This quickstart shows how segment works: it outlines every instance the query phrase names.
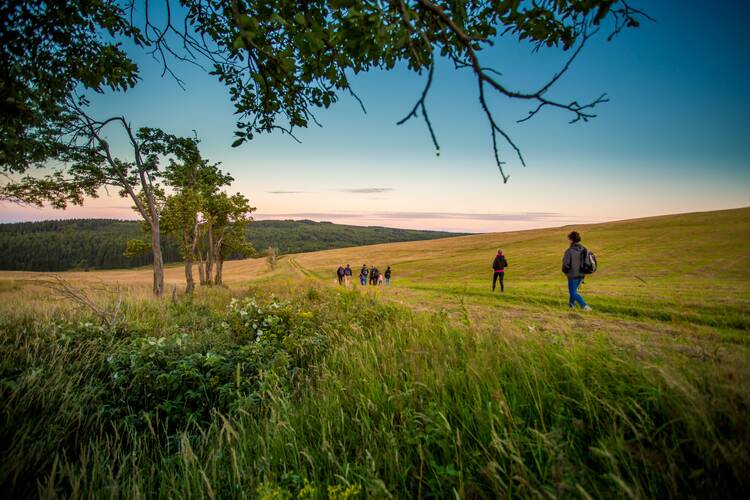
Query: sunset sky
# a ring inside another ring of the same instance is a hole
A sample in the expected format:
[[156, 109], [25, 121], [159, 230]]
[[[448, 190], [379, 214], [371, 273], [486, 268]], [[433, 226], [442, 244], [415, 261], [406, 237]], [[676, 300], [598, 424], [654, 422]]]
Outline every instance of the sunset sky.
[[[528, 166], [524, 169], [503, 144], [510, 181], [504, 185], [493, 161], [490, 131], [478, 103], [475, 79], [469, 71], [457, 72], [446, 62], [438, 65], [427, 104], [442, 150], [437, 157], [422, 119], [399, 126], [395, 123], [409, 111], [420, 94], [425, 78], [400, 68], [389, 73], [375, 72], [352, 77], [352, 86], [365, 103], [367, 114], [345, 93], [333, 108], [316, 114], [323, 126], [296, 131], [302, 145], [283, 135], [264, 135], [234, 150], [230, 146], [236, 119], [225, 88], [215, 79], [190, 66], [173, 62], [174, 69], [187, 84], [185, 92], [170, 78], [160, 78], [161, 66], [143, 53], [132, 50], [144, 78], [135, 89], [124, 94], [107, 94], [93, 98], [92, 113], [102, 118], [124, 113], [135, 126], [156, 126], [174, 134], [189, 135], [196, 129], [204, 156], [223, 165], [236, 179], [231, 191], [242, 191], [258, 209], [257, 218], [305, 218], [363, 225], [487, 232], [629, 218], [651, 215], [750, 206], [750, 55], [750, 31], [745, 26], [750, 10], [745, 1], [702, 2], [678, 1], [636, 2], [659, 21], [622, 34], [609, 44], [600, 33], [550, 95], [559, 99], [586, 101], [606, 91], [611, 101], [597, 108], [599, 117], [588, 123], [567, 124], [571, 116], [548, 109], [529, 122], [517, 124], [530, 107], [495, 96], [489, 101], [498, 119], [522, 150]], [[561, 66], [567, 55], [556, 49], [533, 54], [530, 46], [507, 38], [483, 54], [483, 63], [503, 73], [502, 81], [526, 91], [538, 87]], [[0, 205], [0, 222], [76, 217], [136, 218], [128, 200], [106, 195], [64, 212], [11, 205]]]

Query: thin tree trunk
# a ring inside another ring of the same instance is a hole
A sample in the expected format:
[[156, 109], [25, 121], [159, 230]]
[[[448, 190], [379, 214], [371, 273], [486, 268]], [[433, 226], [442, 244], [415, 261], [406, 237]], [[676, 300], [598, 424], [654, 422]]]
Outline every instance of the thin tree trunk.
[[192, 232], [192, 240], [191, 238], [190, 231], [183, 231], [184, 247], [186, 251], [185, 260], [186, 294], [192, 294], [195, 288], [195, 283], [193, 275], [193, 263], [195, 258], [198, 240], [197, 238], [198, 232], [198, 225], [196, 224]]
[[186, 289], [186, 294], [192, 294], [195, 288], [195, 284], [193, 276], [193, 262], [192, 258], [185, 259], [185, 267]]
[[216, 270], [215, 285], [219, 286], [223, 285], [223, 259], [219, 257], [217, 260], [216, 265]]
[[193, 261], [195, 253], [195, 242], [191, 240], [189, 231], [183, 231], [183, 244], [185, 251], [185, 267], [186, 289], [186, 293], [190, 294], [194, 291], [195, 285], [192, 268], [193, 266]]
[[216, 275], [214, 281], [215, 285], [222, 285], [222, 277], [223, 259], [221, 255], [221, 250], [223, 242], [223, 235], [217, 239], [212, 249], [214, 262], [216, 265]]
[[211, 223], [209, 221], [207, 232], [207, 237], [208, 241], [207, 244], [208, 248], [207, 253], [207, 258], [205, 271], [206, 275], [206, 283], [210, 285], [212, 283], [213, 267], [214, 261], [213, 238], [213, 232]]
[[156, 296], [159, 297], [163, 294], [164, 288], [164, 278], [163, 259], [160, 241], [160, 230], [158, 218], [151, 223], [151, 242], [153, 257], [153, 291]]
[[199, 259], [198, 264], [199, 277], [200, 285], [202, 286], [206, 285], [206, 281], [205, 264], [203, 255], [200, 251], [198, 254]]

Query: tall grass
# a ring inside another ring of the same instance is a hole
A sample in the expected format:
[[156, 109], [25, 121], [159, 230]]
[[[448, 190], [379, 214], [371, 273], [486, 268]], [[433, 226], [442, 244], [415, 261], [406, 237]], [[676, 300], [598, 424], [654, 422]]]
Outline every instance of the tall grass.
[[[142, 304], [127, 311], [130, 319], [122, 331], [77, 333], [74, 341], [59, 338], [70, 326], [16, 319], [4, 325], [3, 347], [2, 480], [5, 491], [53, 496], [267, 498], [426, 497], [671, 497], [698, 496], [720, 498], [738, 496], [750, 486], [750, 429], [748, 425], [749, 391], [712, 362], [690, 363], [613, 344], [606, 335], [577, 331], [558, 333], [522, 331], [510, 323], [495, 328], [451, 321], [444, 313], [417, 314], [367, 295], [314, 288], [293, 293], [289, 329], [306, 322], [308, 344], [294, 343], [284, 335], [258, 367], [251, 390], [237, 396], [233, 404], [197, 423], [190, 420], [180, 427], [165, 425], [156, 413], [147, 425], [125, 425], [93, 411], [99, 405], [118, 405], [99, 380], [110, 376], [106, 357], [145, 336], [171, 337], [177, 330], [189, 330], [196, 339], [188, 351], [168, 351], [177, 359], [224, 344], [241, 346], [243, 328], [226, 308], [230, 297], [207, 297], [201, 313], [185, 305]], [[274, 299], [256, 299], [264, 311]], [[304, 362], [294, 360], [301, 348], [307, 355]]]

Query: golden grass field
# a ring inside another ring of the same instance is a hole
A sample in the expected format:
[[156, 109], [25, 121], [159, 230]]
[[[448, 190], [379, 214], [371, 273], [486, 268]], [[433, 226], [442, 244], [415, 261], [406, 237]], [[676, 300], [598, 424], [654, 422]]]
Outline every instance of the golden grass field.
[[[394, 273], [391, 287], [366, 287], [363, 291], [422, 311], [448, 311], [452, 316], [490, 330], [509, 320], [530, 330], [586, 328], [609, 332], [622, 340], [653, 345], [675, 344], [674, 348], [704, 356], [731, 342], [732, 359], [739, 353], [738, 368], [743, 364], [750, 326], [750, 208], [668, 216], [590, 225], [475, 235], [427, 241], [385, 244], [283, 256], [273, 272], [265, 258], [227, 261], [223, 276], [228, 287], [238, 290], [248, 287], [289, 288], [307, 283], [335, 287], [335, 269], [341, 264], [351, 264], [354, 272], [352, 289], [361, 289], [356, 278], [361, 264], [376, 264], [382, 272], [390, 264]], [[600, 269], [583, 284], [582, 293], [594, 310], [593, 315], [567, 311], [567, 290], [564, 276], [560, 272], [561, 257], [566, 245], [566, 234], [574, 228], [582, 233], [585, 245], [597, 253]], [[39, 313], [52, 316], [69, 305], [56, 301], [48, 302], [49, 291], [33, 284], [49, 277], [49, 273], [0, 272], [0, 309], [38, 308]], [[57, 273], [69, 281], [146, 299], [150, 297], [151, 268], [140, 269]], [[502, 248], [509, 260], [505, 294], [491, 293], [491, 262], [498, 248]], [[180, 293], [184, 285], [182, 265], [168, 266], [165, 276], [168, 293], [174, 288]]]

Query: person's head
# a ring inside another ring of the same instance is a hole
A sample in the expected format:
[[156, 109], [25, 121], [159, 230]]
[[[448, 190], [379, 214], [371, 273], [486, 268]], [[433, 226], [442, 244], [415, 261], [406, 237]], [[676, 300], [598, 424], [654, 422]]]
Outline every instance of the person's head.
[[498, 249], [497, 252], [498, 255], [503, 255], [503, 251], [500, 249]]
[[347, 264], [346, 267], [349, 268], [350, 266], [350, 264]]
[[568, 238], [571, 243], [573, 244], [578, 243], [581, 241], [581, 237], [579, 233], [577, 231], [573, 231], [568, 234]]

